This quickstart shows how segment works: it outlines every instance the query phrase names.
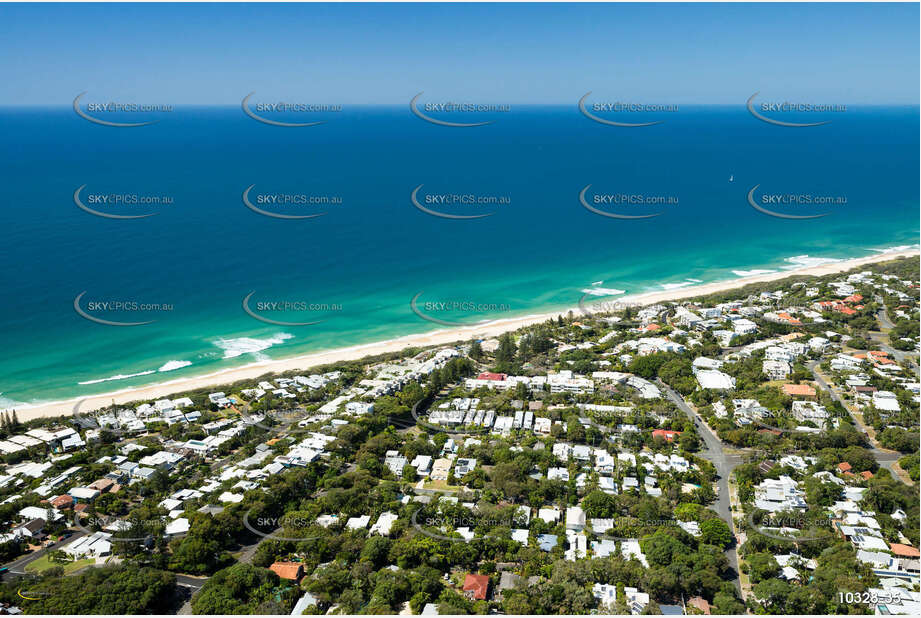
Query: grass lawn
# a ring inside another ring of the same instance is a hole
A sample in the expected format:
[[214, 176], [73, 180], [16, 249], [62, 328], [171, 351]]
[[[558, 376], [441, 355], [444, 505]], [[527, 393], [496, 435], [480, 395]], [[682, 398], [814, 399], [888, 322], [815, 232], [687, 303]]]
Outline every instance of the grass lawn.
[[63, 567], [65, 575], [72, 573], [84, 567], [96, 564], [94, 559], [86, 559], [63, 563], [51, 562], [46, 554], [38, 558], [27, 565], [25, 570], [30, 573], [40, 573], [50, 568], [57, 566]]
[[450, 491], [455, 491], [460, 489], [460, 486], [454, 486], [450, 485], [445, 481], [432, 481], [430, 480], [424, 483], [424, 488], [429, 490]]

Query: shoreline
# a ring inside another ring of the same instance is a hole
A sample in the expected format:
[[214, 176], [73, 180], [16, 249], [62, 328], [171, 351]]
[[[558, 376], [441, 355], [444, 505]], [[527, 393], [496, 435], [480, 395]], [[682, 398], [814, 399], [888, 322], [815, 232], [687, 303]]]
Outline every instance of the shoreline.
[[[14, 408], [20, 421], [70, 415], [78, 402], [83, 402], [81, 406], [84, 412], [109, 405], [164, 398], [185, 391], [228, 384], [243, 379], [250, 379], [268, 374], [296, 370], [308, 370], [314, 367], [339, 362], [357, 360], [364, 357], [396, 352], [408, 347], [424, 347], [447, 344], [474, 338], [490, 338], [572, 312], [577, 313], [581, 309], [577, 306], [555, 311], [490, 321], [468, 326], [437, 329], [429, 332], [408, 335], [388, 340], [311, 353], [286, 359], [270, 360], [221, 370], [208, 374], [177, 379], [144, 386], [58, 401], [41, 403]], [[774, 281], [794, 276], [821, 276], [839, 273], [869, 264], [894, 260], [903, 257], [919, 257], [919, 249], [912, 248], [822, 264], [740, 277], [736, 279], [691, 285], [673, 289], [622, 296], [614, 296], [604, 301], [601, 296], [585, 300], [588, 306], [598, 303], [633, 303], [647, 305], [669, 301], [675, 301], [740, 288], [750, 284]]]

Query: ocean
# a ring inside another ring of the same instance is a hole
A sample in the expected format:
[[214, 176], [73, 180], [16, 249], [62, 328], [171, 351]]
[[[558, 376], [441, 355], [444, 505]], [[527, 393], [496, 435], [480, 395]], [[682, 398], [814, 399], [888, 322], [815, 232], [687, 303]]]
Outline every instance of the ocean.
[[[389, 339], [408, 334], [574, 306], [586, 290], [634, 294], [855, 257], [918, 242], [918, 107], [851, 107], [821, 127], [783, 128], [754, 119], [743, 106], [682, 107], [655, 126], [624, 128], [594, 123], [573, 106], [526, 106], [482, 116], [493, 123], [476, 127], [442, 127], [413, 116], [407, 106], [355, 107], [316, 116], [326, 123], [308, 127], [274, 127], [248, 118], [239, 107], [178, 107], [151, 126], [124, 128], [100, 126], [77, 116], [70, 107], [0, 109], [0, 169], [4, 198], [0, 216], [3, 300], [0, 304], [0, 408], [114, 391], [271, 359]], [[773, 212], [828, 215], [810, 219], [781, 219], [756, 210], [747, 199], [753, 188], [756, 204]], [[585, 206], [610, 213], [649, 218], [623, 219], [597, 214]], [[104, 324], [91, 318], [113, 322], [151, 322], [130, 327]], [[470, 219], [442, 218], [423, 210], [458, 216], [489, 215]], [[97, 216], [103, 214], [154, 216], [126, 220]], [[264, 214], [321, 215], [300, 220]]]

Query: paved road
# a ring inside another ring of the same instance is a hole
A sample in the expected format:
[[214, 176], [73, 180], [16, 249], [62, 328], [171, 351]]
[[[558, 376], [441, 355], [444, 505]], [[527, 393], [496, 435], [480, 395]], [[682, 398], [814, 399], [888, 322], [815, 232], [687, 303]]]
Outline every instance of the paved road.
[[[919, 369], [912, 352], [908, 351], [896, 350], [888, 345], [888, 335], [881, 332], [871, 332], [870, 337], [881, 349], [889, 354], [898, 362], [907, 362], [910, 369], [918, 374]], [[881, 308], [877, 311], [876, 316], [882, 328], [891, 329], [895, 327], [889, 316], [882, 298], [875, 297]]]
[[[818, 361], [813, 361], [807, 364], [807, 365], [820, 389], [829, 393], [834, 400], [840, 403], [849, 414], [858, 430], [868, 434], [866, 426], [856, 417], [842, 397], [838, 394], [837, 390], [830, 385], [818, 371]], [[870, 442], [869, 449], [881, 466], [889, 470], [890, 474], [894, 477], [905, 482], [900, 476], [895, 473], [892, 466], [896, 461], [904, 455], [894, 451], [879, 449]]]
[[[699, 434], [704, 440], [704, 448], [698, 454], [712, 463], [716, 469], [718, 475], [717, 484], [717, 500], [711, 507], [735, 530], [730, 503], [729, 489], [728, 482], [735, 467], [742, 463], [742, 458], [737, 455], [727, 455], [719, 438], [709, 427], [703, 419], [684, 401], [682, 397], [660, 380], [659, 385], [669, 399], [694, 422]], [[737, 589], [741, 592], [741, 583], [738, 577], [739, 572], [738, 557], [735, 544], [725, 551], [730, 564], [737, 574], [736, 583]]]
[[80, 537], [85, 536], [85, 532], [79, 531], [75, 531], [70, 537], [52, 544], [45, 548], [32, 552], [4, 565], [9, 571], [6, 575], [21, 575], [25, 574], [25, 567], [29, 564], [49, 551], [57, 549], [72, 542]]

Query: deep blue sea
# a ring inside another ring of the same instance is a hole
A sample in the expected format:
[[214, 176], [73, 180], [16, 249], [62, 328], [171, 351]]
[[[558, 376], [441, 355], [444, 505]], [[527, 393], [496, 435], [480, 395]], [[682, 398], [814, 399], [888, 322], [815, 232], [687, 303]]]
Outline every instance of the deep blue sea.
[[[448, 322], [468, 323], [573, 306], [587, 288], [617, 289], [631, 294], [738, 277], [753, 270], [776, 270], [871, 254], [875, 250], [919, 243], [919, 116], [917, 107], [857, 107], [834, 115], [829, 125], [805, 128], [778, 127], [753, 118], [743, 106], [683, 107], [659, 125], [636, 128], [609, 127], [587, 119], [572, 107], [523, 107], [495, 115], [490, 125], [466, 128], [436, 126], [413, 116], [407, 107], [355, 107], [325, 116], [326, 124], [295, 128], [270, 126], [250, 119], [238, 108], [178, 107], [151, 126], [128, 128], [101, 127], [77, 116], [70, 107], [0, 110], [2, 205], [0, 209], [0, 292], [0, 407], [87, 395], [212, 372], [222, 368], [445, 328], [416, 316], [409, 303], [418, 293], [419, 310]], [[828, 216], [801, 220], [774, 218], [752, 208], [746, 196], [757, 185], [756, 195], [822, 195], [847, 200], [818, 206], [757, 202], [779, 212]], [[172, 203], [113, 205], [100, 200], [109, 195], [165, 196]], [[342, 203], [272, 205], [270, 196], [332, 196]], [[593, 202], [595, 194], [666, 199], [660, 205]], [[618, 214], [659, 216], [633, 220], [604, 217], [583, 208], [578, 195], [588, 184], [587, 198], [593, 207]], [[326, 214], [308, 219], [281, 219], [257, 213], [243, 204], [242, 193], [250, 186], [250, 203], [272, 214]], [[76, 206], [73, 193], [81, 187], [81, 204], [106, 214], [157, 214], [128, 220], [95, 216]], [[478, 219], [447, 219], [424, 213], [409, 198], [420, 184], [417, 200], [427, 209], [458, 215], [488, 214]], [[251, 293], [249, 308], [270, 320], [317, 324], [294, 326], [261, 322], [244, 312], [241, 300]], [[155, 321], [133, 327], [102, 325], [78, 314], [74, 302], [90, 316], [115, 322]], [[488, 201], [471, 205], [437, 203], [442, 198]], [[141, 311], [140, 303], [161, 304], [158, 311]], [[433, 303], [464, 303], [450, 312]], [[291, 302], [289, 311], [270, 304]]]

